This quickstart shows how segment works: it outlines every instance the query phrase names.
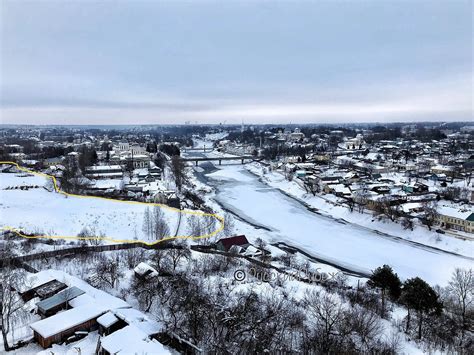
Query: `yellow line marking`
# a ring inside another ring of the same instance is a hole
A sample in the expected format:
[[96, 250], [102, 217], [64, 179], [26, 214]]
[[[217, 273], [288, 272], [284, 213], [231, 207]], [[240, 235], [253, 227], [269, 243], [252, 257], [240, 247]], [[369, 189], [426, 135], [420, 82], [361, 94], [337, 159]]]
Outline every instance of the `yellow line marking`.
[[191, 236], [167, 236], [159, 240], [153, 242], [149, 242], [138, 240], [124, 240], [114, 239], [110, 237], [90, 237], [68, 236], [48, 236], [44, 235], [40, 236], [29, 236], [22, 233], [16, 228], [5, 226], [1, 227], [0, 229], [12, 232], [24, 238], [33, 239], [45, 238], [54, 239], [91, 240], [101, 240], [116, 243], [139, 243], [151, 246], [167, 240], [180, 239], [188, 239], [197, 240], [211, 237], [222, 231], [224, 228], [224, 218], [216, 214], [214, 214], [197, 211], [182, 210], [168, 206], [163, 204], [155, 203], [132, 201], [123, 201], [110, 198], [95, 196], [87, 196], [67, 193], [61, 190], [58, 186], [55, 176], [49, 175], [44, 173], [32, 171], [20, 166], [16, 162], [6, 161], [0, 161], [0, 165], [5, 164], [16, 166], [21, 171], [51, 179], [52, 179], [55, 191], [66, 196], [69, 196], [79, 198], [88, 198], [106, 200], [115, 202], [151, 206], [156, 206], [176, 212], [193, 215], [202, 216], [209, 216], [215, 218], [219, 221], [220, 225], [218, 229], [211, 233], [195, 237]]

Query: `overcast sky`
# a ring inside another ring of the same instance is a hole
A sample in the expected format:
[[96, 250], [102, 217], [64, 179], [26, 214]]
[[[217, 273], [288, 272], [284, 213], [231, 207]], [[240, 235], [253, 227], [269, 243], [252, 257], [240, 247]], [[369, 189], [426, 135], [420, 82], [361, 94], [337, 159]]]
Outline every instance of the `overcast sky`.
[[238, 123], [243, 122], [276, 123], [398, 121], [451, 121], [472, 119], [473, 83], [473, 52], [472, 1], [368, 1], [324, 2], [294, 1], [290, 2], [172, 1], [17, 1], [1, 0], [1, 122], [38, 124], [132, 124], [201, 122], [206, 123]]

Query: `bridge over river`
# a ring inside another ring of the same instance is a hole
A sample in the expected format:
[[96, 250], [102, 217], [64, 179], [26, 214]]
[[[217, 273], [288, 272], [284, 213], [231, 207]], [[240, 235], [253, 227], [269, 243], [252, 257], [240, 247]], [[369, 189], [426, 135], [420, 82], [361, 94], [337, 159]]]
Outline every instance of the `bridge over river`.
[[250, 161], [254, 160], [255, 157], [251, 155], [245, 155], [241, 156], [237, 156], [215, 157], [207, 157], [203, 156], [195, 157], [185, 157], [181, 160], [188, 162], [194, 162], [197, 167], [199, 162], [210, 161], [218, 161], [218, 164], [221, 165], [223, 160], [224, 161], [240, 160], [243, 165], [246, 160]]

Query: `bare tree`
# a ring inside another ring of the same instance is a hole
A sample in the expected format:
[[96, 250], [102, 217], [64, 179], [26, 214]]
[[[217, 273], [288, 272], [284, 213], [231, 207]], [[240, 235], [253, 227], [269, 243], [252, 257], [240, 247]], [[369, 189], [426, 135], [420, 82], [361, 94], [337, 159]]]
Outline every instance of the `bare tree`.
[[432, 229], [431, 228], [436, 222], [438, 218], [439, 214], [437, 211], [437, 203], [435, 202], [425, 202], [421, 205], [423, 206], [424, 214], [424, 222], [428, 227], [430, 231]]
[[345, 317], [345, 315], [341, 300], [337, 296], [326, 293], [322, 293], [314, 290], [306, 293], [303, 302], [309, 316], [309, 321], [315, 330], [316, 334], [317, 348], [324, 353], [328, 353], [332, 349], [333, 343], [337, 341], [337, 329]]
[[474, 306], [474, 273], [472, 269], [467, 270], [458, 268], [456, 268], [449, 283], [448, 288], [449, 293], [453, 297], [455, 305], [455, 311], [460, 318], [462, 331], [464, 332], [469, 329], [472, 319], [467, 315], [472, 314]]
[[309, 179], [306, 180], [304, 185], [307, 191], [315, 195], [320, 192], [321, 188], [320, 187], [320, 178], [318, 177], [313, 177], [313, 178], [309, 180]]
[[377, 202], [376, 207], [377, 205], [377, 210], [383, 214], [387, 217], [393, 222], [397, 220], [401, 215], [401, 212], [398, 206], [392, 205], [391, 200], [388, 198], [384, 197]]
[[172, 248], [168, 249], [168, 255], [170, 256], [172, 263], [173, 268], [173, 272], [176, 271], [176, 267], [177, 267], [181, 259], [185, 258], [188, 259], [191, 255], [191, 253], [187, 244], [185, 241], [177, 241], [173, 244], [177, 246], [176, 248]]
[[146, 312], [149, 312], [154, 304], [160, 291], [161, 284], [156, 278], [149, 280], [145, 280], [134, 278], [130, 289], [134, 294], [138, 301], [140, 308]]
[[4, 265], [3, 265], [0, 272], [0, 293], [1, 327], [3, 342], [5, 352], [15, 349], [8, 344], [8, 335], [10, 332], [12, 327], [22, 316], [23, 302], [17, 291], [20, 287], [25, 285], [26, 281], [25, 274], [18, 269]]
[[91, 245], [96, 246], [97, 246], [102, 244], [102, 240], [105, 236], [104, 232], [98, 233], [97, 233], [94, 227], [88, 228], [90, 227], [85, 226], [79, 233], [77, 236], [80, 238], [84, 238], [82, 239]]
[[406, 217], [403, 217], [401, 221], [401, 223], [404, 229], [410, 229], [412, 232], [414, 227], [413, 221], [410, 218]]
[[193, 237], [199, 236], [203, 234], [203, 231], [204, 227], [202, 223], [202, 221], [200, 217], [195, 215], [192, 215], [187, 217], [187, 226], [188, 234]]
[[171, 171], [173, 174], [175, 182], [176, 188], [181, 192], [182, 187], [186, 181], [185, 163], [184, 162], [179, 155], [173, 155], [170, 162], [170, 167]]
[[64, 304], [66, 310], [67, 310], [69, 306], [69, 302], [68, 302], [73, 295], [73, 289], [70, 287], [68, 287], [60, 292], [58, 295]]
[[136, 248], [129, 248], [124, 251], [124, 257], [128, 267], [130, 268], [134, 268], [140, 261], [142, 257], [142, 252]]
[[153, 217], [150, 211], [150, 207], [146, 207], [144, 214], [142, 229], [147, 238], [150, 239], [153, 235]]
[[153, 266], [159, 271], [161, 271], [165, 265], [166, 263], [166, 259], [168, 256], [166, 252], [166, 250], [160, 249], [156, 249], [154, 250], [153, 250], [151, 258]]
[[449, 186], [441, 192], [442, 195], [445, 199], [450, 200], [456, 201], [456, 200], [460, 199], [461, 195], [461, 188], [457, 186]]
[[234, 234], [235, 226], [234, 217], [229, 213], [225, 213], [224, 218], [224, 228], [222, 232], [224, 235], [225, 236], [230, 236]]
[[346, 311], [345, 322], [342, 323], [346, 326], [345, 333], [348, 334], [356, 334], [359, 338], [360, 342], [363, 347], [362, 352], [370, 352], [373, 342], [379, 338], [383, 333], [383, 328], [379, 316], [374, 312], [372, 312], [360, 306], [355, 306]]
[[357, 209], [359, 213], [363, 213], [365, 209], [365, 207], [369, 199], [370, 195], [370, 194], [367, 189], [363, 188], [362, 190], [356, 193], [354, 197], [354, 201], [357, 205], [358, 207]]
[[115, 288], [117, 286], [119, 278], [123, 277], [123, 273], [120, 268], [120, 263], [118, 258], [114, 259], [105, 257], [101, 257], [97, 262], [95, 269], [95, 274], [92, 281], [98, 286], [105, 287]]
[[205, 236], [207, 236], [216, 230], [216, 218], [210, 215], [192, 215], [187, 218], [187, 225], [188, 235], [195, 238], [199, 238], [200, 242], [208, 243], [211, 241]]
[[153, 236], [155, 240], [160, 240], [164, 238], [165, 237], [169, 236], [170, 232], [169, 227], [165, 218], [165, 216], [162, 210], [159, 206], [155, 206], [153, 209], [152, 221], [153, 225]]

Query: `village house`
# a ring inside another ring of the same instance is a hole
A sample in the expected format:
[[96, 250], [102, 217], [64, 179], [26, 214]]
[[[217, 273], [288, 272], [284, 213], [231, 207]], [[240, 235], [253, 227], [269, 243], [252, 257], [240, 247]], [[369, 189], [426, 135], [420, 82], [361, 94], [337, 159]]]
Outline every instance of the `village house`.
[[404, 184], [402, 187], [402, 190], [408, 193], [427, 193], [429, 190], [428, 186], [425, 184], [419, 182], [415, 182], [415, 183], [408, 184]]
[[[162, 169], [156, 166], [152, 166], [148, 169], [149, 175], [150, 175], [156, 179], [162, 180]], [[153, 165], [155, 164], [150, 164]]]
[[379, 194], [386, 195], [384, 194], [389, 194], [391, 190], [389, 185], [383, 184], [377, 184], [371, 186], [371, 191], [373, 191]]
[[472, 208], [468, 207], [441, 206], [440, 206], [439, 205], [438, 210], [437, 221], [440, 223], [441, 227], [448, 229], [453, 229], [469, 233], [474, 233], [474, 213]]
[[42, 161], [43, 165], [48, 166], [59, 165], [63, 164], [64, 158], [65, 157], [56, 157], [52, 158], [49, 158], [45, 159]]
[[127, 166], [132, 166], [133, 168], [134, 169], [145, 168], [149, 167], [151, 160], [150, 156], [145, 154], [140, 154], [134, 155], [132, 154], [131, 156], [127, 156], [126, 158], [126, 162]]
[[94, 166], [90, 166], [85, 168], [85, 176], [89, 178], [100, 179], [119, 179], [123, 178], [123, 168], [119, 165], [98, 165]]
[[228, 252], [232, 247], [237, 246], [244, 248], [248, 247], [250, 244], [245, 235], [240, 235], [236, 236], [225, 238], [220, 239], [216, 244], [216, 248], [221, 251]]
[[429, 180], [430, 180], [438, 182], [445, 182], [447, 179], [447, 175], [442, 173], [433, 173], [429, 176]]
[[57, 314], [48, 318], [41, 320], [30, 325], [30, 326], [33, 331], [35, 340], [44, 348], [48, 348], [54, 343], [61, 343], [77, 331], [91, 331], [97, 329], [97, 318], [105, 312], [104, 309], [95, 305], [83, 305]]
[[[73, 283], [78, 282], [85, 291], [73, 285], [47, 300], [49, 309], [56, 309], [59, 304], [65, 300], [70, 308], [30, 324], [36, 342], [44, 348], [57, 344], [70, 341], [80, 336], [84, 337], [89, 332], [97, 330], [103, 338], [98, 342], [96, 353], [108, 354], [149, 353], [160, 348], [160, 354], [169, 352], [155, 339], [162, 330], [162, 325], [138, 310], [131, 308], [129, 304], [124, 301], [92, 287], [80, 281], [73, 281]], [[57, 279], [46, 272], [39, 272], [27, 280], [31, 286], [22, 291], [28, 292]], [[123, 331], [111, 338], [108, 336], [124, 329], [130, 329], [131, 326], [138, 332]], [[125, 343], [134, 345], [117, 347], [119, 338]], [[69, 278], [68, 274], [63, 274], [65, 278]], [[38, 308], [43, 307], [40, 301]], [[42, 313], [48, 313], [45, 308]]]
[[453, 167], [450, 166], [436, 165], [432, 167], [431, 166], [430, 172], [436, 174], [451, 174], [453, 170]]

